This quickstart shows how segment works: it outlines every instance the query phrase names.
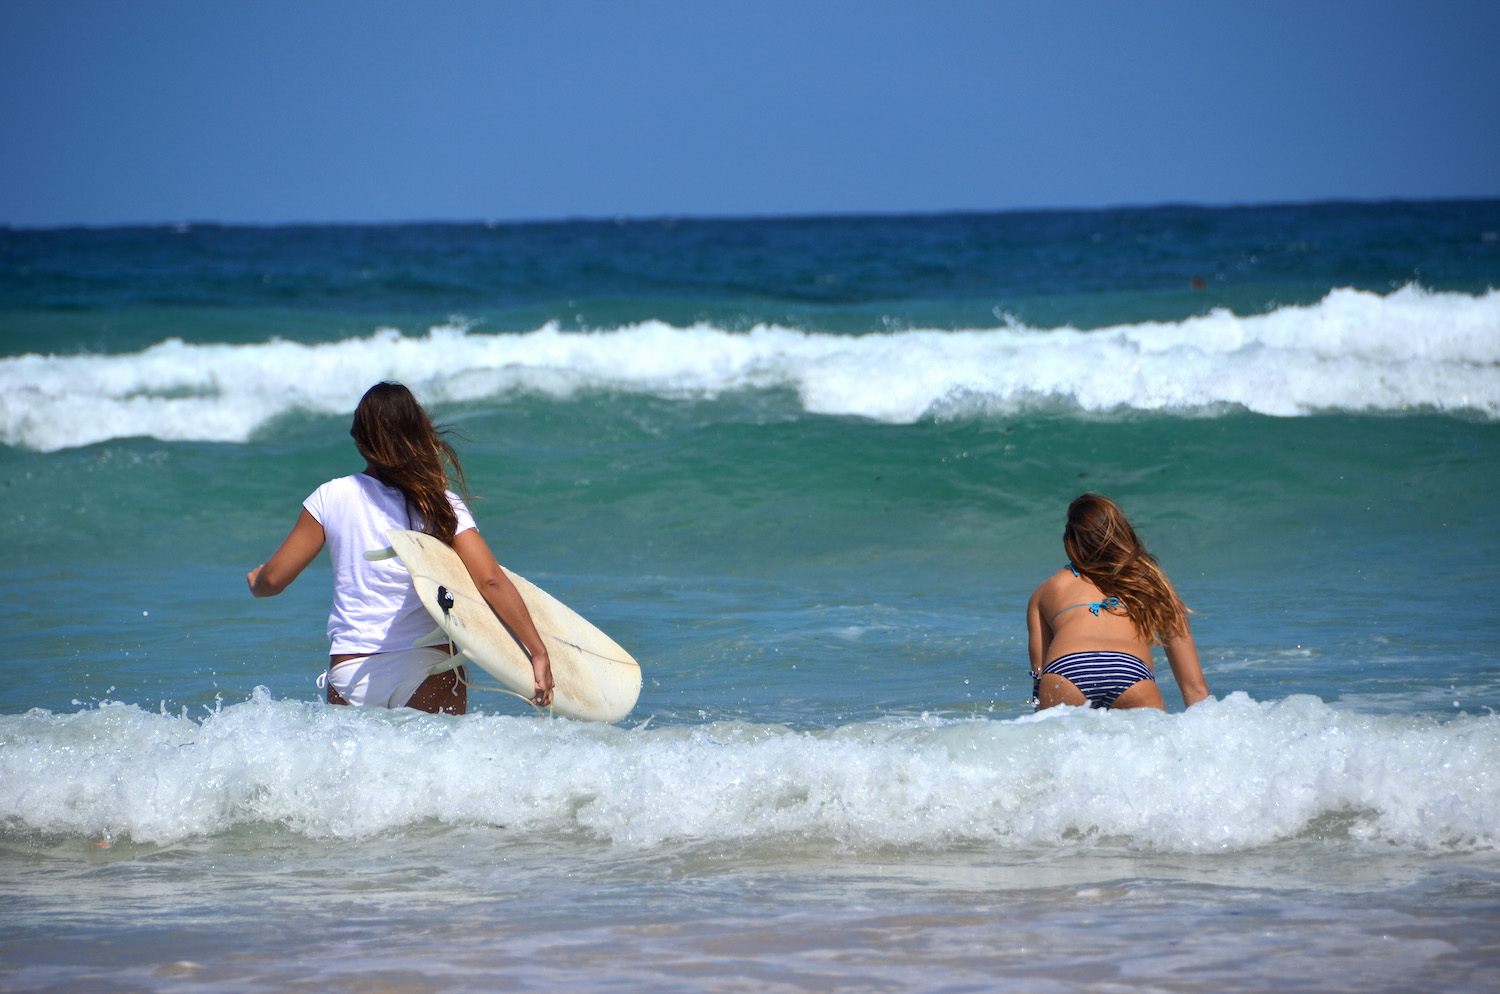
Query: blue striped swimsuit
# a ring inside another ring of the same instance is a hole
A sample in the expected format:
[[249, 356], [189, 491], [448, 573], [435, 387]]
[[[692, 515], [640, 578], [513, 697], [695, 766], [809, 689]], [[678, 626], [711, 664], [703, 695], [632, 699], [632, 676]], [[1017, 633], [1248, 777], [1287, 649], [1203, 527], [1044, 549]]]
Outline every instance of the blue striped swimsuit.
[[1154, 680], [1154, 674], [1146, 663], [1132, 654], [1116, 651], [1084, 651], [1062, 656], [1047, 665], [1040, 674], [1033, 672], [1033, 699], [1040, 699], [1040, 676], [1054, 673], [1072, 682], [1084, 695], [1092, 708], [1110, 708], [1122, 693], [1134, 684], [1143, 680]]
[[[1137, 682], [1154, 679], [1154, 674], [1146, 662], [1131, 654], [1117, 651], [1084, 651], [1062, 656], [1045, 666], [1041, 674], [1032, 671], [1034, 701], [1039, 699], [1041, 675], [1056, 674], [1072, 682], [1087, 698], [1092, 708], [1110, 708], [1122, 693]], [[1120, 606], [1119, 598], [1109, 597], [1097, 602], [1081, 603], [1065, 608], [1054, 615], [1054, 622], [1061, 614], [1078, 607], [1087, 607], [1095, 617], [1102, 610], [1111, 610]], [[1080, 575], [1071, 561], [1068, 566], [1075, 576]]]

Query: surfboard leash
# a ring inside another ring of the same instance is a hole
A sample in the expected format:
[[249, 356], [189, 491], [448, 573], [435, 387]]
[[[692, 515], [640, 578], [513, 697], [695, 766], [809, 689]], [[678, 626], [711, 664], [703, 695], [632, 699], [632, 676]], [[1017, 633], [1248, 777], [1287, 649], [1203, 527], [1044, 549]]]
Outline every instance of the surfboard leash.
[[539, 712], [545, 711], [550, 718], [553, 714], [552, 705], [544, 707], [536, 703], [534, 699], [501, 686], [491, 686], [472, 683], [463, 673], [463, 667], [459, 667], [456, 671], [457, 677], [467, 688], [475, 690], [485, 690], [498, 692], [514, 696], [526, 702]]

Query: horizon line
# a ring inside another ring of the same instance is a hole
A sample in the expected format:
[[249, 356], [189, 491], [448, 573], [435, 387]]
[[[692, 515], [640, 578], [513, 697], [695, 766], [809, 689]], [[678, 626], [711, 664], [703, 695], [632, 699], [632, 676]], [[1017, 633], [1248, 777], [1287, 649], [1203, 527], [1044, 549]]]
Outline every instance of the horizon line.
[[0, 221], [0, 231], [48, 231], [172, 228], [187, 231], [194, 227], [237, 228], [481, 226], [493, 228], [518, 225], [614, 224], [665, 224], [737, 221], [798, 221], [839, 219], [926, 218], [991, 215], [1173, 210], [1229, 211], [1311, 206], [1486, 203], [1500, 201], [1500, 195], [1481, 196], [1389, 197], [1342, 197], [1256, 201], [1209, 202], [1173, 200], [1092, 205], [920, 210], [796, 212], [601, 214], [464, 218], [418, 217], [377, 220], [288, 220], [266, 221], [209, 219], [141, 220], [104, 222], [61, 222], [53, 224], [31, 224]]

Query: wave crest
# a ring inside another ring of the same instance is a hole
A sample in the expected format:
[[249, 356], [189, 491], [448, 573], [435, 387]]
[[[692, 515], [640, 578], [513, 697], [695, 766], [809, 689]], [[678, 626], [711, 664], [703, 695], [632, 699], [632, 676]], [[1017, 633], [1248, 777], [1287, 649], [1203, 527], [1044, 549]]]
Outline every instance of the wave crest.
[[189, 344], [173, 338], [133, 355], [16, 356], [0, 360], [0, 442], [48, 452], [120, 437], [149, 436], [164, 440], [244, 442], [269, 421], [292, 411], [348, 415], [370, 383], [389, 378], [409, 383], [429, 403], [480, 401], [524, 392], [563, 397], [594, 389], [708, 399], [735, 390], [792, 388], [807, 412], [907, 424], [927, 417], [1005, 415], [1041, 406], [1093, 412], [1131, 410], [1197, 415], [1234, 407], [1274, 416], [1301, 416], [1322, 411], [1389, 412], [1415, 408], [1500, 418], [1500, 290], [1477, 296], [1407, 288], [1385, 296], [1349, 289], [1334, 290], [1320, 302], [1242, 318], [1223, 310], [1175, 323], [1146, 323], [1085, 331], [1068, 327], [1040, 330], [1017, 325], [956, 331], [914, 330], [853, 336], [804, 332], [772, 325], [737, 333], [706, 325], [683, 328], [656, 321], [589, 332], [562, 332], [554, 324], [522, 334], [489, 334], [455, 322], [411, 338], [389, 328], [335, 343], [305, 344], [276, 339], [253, 345]]
[[887, 719], [812, 732], [746, 722], [628, 728], [499, 716], [445, 717], [274, 700], [262, 687], [248, 701], [220, 708], [199, 721], [117, 704], [61, 715], [43, 711], [0, 717], [0, 829], [166, 843], [255, 825], [279, 825], [310, 837], [359, 838], [436, 822], [504, 825], [523, 832], [576, 834], [621, 846], [649, 848], [671, 843], [823, 840], [855, 849], [899, 845], [941, 849], [978, 843], [1007, 847], [1112, 844], [1163, 852], [1237, 851], [1334, 832], [1350, 839], [1423, 850], [1492, 851], [1500, 842], [1493, 817], [1500, 791], [1493, 763], [1500, 717], [1457, 715], [1449, 721], [1351, 714], [1307, 695], [1261, 704], [1239, 692], [1179, 714], [1061, 710], [1011, 720]]

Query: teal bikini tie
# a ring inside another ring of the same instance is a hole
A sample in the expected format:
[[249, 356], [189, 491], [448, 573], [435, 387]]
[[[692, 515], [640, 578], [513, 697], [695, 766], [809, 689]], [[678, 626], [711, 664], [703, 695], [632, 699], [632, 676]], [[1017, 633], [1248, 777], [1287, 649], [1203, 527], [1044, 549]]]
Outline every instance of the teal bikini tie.
[[1113, 610], [1122, 606], [1118, 597], [1112, 596], [1098, 602], [1080, 603], [1061, 610], [1054, 615], [1054, 619], [1069, 610], [1080, 607], [1087, 607], [1094, 616], [1098, 616], [1101, 609]]
[[[1061, 610], [1054, 615], [1054, 620], [1067, 611], [1079, 607], [1087, 607], [1093, 615], [1097, 617], [1101, 609], [1112, 610], [1121, 607], [1121, 603], [1118, 597], [1112, 596], [1098, 602], [1080, 603]], [[1067, 567], [1076, 578], [1082, 576], [1071, 561], [1067, 563]]]

